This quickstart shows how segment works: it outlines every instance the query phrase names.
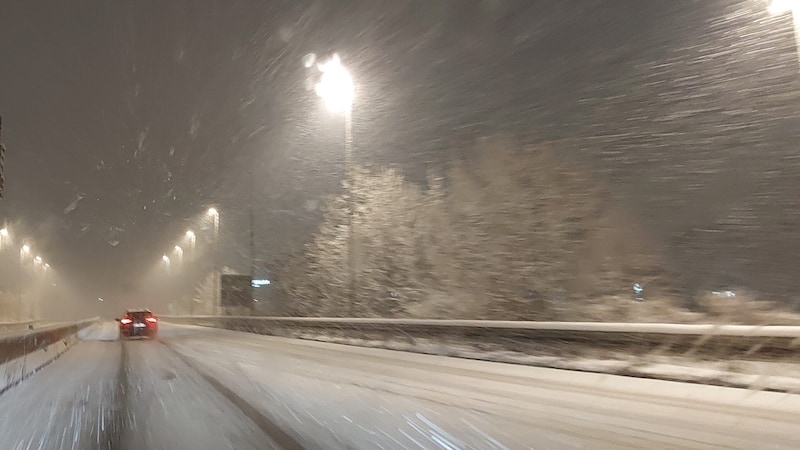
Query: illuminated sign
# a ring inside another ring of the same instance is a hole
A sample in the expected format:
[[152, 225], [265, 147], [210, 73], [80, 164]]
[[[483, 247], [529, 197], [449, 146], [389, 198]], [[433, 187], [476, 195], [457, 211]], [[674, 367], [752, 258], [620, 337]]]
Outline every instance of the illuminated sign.
[[271, 284], [270, 280], [266, 279], [253, 279], [251, 283], [252, 287], [256, 288], [266, 286]]

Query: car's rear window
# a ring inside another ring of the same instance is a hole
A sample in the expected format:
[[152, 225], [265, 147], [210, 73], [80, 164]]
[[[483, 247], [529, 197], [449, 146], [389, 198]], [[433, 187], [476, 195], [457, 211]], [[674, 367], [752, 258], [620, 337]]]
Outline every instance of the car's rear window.
[[139, 321], [144, 321], [146, 317], [149, 314], [146, 312], [130, 312], [129, 315], [131, 319]]

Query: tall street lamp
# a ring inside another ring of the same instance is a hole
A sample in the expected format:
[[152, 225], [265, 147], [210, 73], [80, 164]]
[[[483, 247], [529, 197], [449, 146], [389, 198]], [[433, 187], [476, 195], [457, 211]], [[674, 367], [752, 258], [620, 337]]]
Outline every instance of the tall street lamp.
[[31, 247], [28, 244], [24, 244], [20, 249], [20, 265], [24, 264], [25, 258], [27, 258], [30, 254]]
[[0, 230], [0, 250], [2, 250], [4, 241], [7, 241], [9, 238], [9, 233], [7, 228], [3, 228], [1, 229]]
[[176, 260], [179, 267], [182, 265], [184, 252], [182, 248], [180, 246], [176, 245], [173, 250], [174, 255]]
[[220, 215], [217, 209], [212, 207], [206, 211], [207, 216], [211, 217], [213, 221], [213, 226], [214, 238], [215, 242], [218, 239], [220, 222]]
[[350, 298], [349, 307], [349, 314], [353, 316], [353, 310], [356, 300], [356, 269], [353, 221], [354, 210], [353, 199], [353, 190], [354, 180], [352, 166], [352, 152], [353, 148], [352, 127], [352, 106], [354, 95], [354, 87], [351, 75], [342, 64], [339, 55], [334, 53], [330, 60], [321, 63], [316, 65], [321, 73], [319, 82], [315, 86], [315, 92], [323, 101], [325, 105], [330, 111], [343, 114], [345, 131], [344, 140], [346, 180], [349, 192], [347, 198], [348, 209], [347, 213], [348, 247], [349, 294]]
[[793, 24], [793, 32], [795, 40], [795, 47], [798, 59], [800, 61], [800, 0], [772, 0], [768, 7], [768, 12], [773, 15], [781, 15], [787, 13], [792, 14]]
[[194, 252], [196, 244], [196, 237], [195, 233], [191, 230], [189, 230], [185, 233], [185, 237], [189, 244], [189, 248], [191, 252]]
[[214, 248], [212, 256], [212, 270], [213, 292], [214, 310], [217, 311], [220, 304], [220, 284], [219, 275], [217, 267], [217, 260], [219, 249], [220, 214], [216, 208], [211, 207], [206, 212], [207, 216], [211, 217], [213, 221], [213, 235], [214, 243], [213, 241]]
[[19, 320], [22, 321], [23, 319], [23, 298], [26, 297], [27, 285], [27, 281], [25, 276], [24, 266], [26, 258], [30, 257], [31, 252], [31, 248], [28, 244], [24, 244], [20, 249], [20, 266], [22, 283], [20, 286], [18, 294], [18, 312]]

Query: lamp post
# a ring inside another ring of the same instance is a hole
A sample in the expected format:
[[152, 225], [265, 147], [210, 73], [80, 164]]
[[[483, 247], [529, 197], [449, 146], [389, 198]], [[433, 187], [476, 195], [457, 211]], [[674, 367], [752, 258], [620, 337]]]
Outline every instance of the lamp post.
[[39, 309], [41, 303], [42, 297], [41, 287], [45, 285], [44, 275], [45, 276], [47, 272], [45, 263], [42, 257], [37, 254], [33, 259], [34, 265], [33, 269], [34, 273], [34, 285], [36, 289], [34, 291], [35, 295], [29, 298], [26, 303], [28, 308], [28, 320], [31, 320], [39, 313], [35, 314]]
[[4, 241], [7, 241], [9, 238], [9, 233], [7, 228], [3, 228], [1, 229], [0, 230], [0, 250], [2, 250]]
[[206, 215], [212, 218], [213, 222], [214, 242], [218, 239], [219, 232], [219, 228], [220, 216], [219, 211], [215, 208], [212, 207], [207, 210]]
[[321, 73], [319, 82], [315, 86], [315, 91], [330, 111], [342, 114], [344, 119], [345, 176], [348, 191], [347, 200], [347, 216], [348, 244], [347, 259], [349, 278], [349, 315], [352, 316], [357, 298], [356, 285], [355, 236], [353, 218], [354, 214], [353, 189], [354, 180], [352, 166], [353, 139], [352, 134], [352, 106], [354, 95], [354, 87], [351, 75], [342, 64], [338, 54], [334, 54], [331, 59], [316, 65]]
[[20, 279], [23, 280], [19, 290], [18, 309], [19, 321], [21, 322], [23, 319], [23, 299], [25, 296], [27, 288], [27, 279], [24, 268], [26, 258], [30, 257], [31, 252], [31, 248], [28, 244], [24, 244], [20, 249]]
[[206, 211], [207, 216], [211, 217], [213, 221], [213, 250], [212, 259], [213, 303], [214, 301], [213, 308], [218, 313], [220, 305], [220, 290], [219, 288], [220, 284], [219, 275], [217, 267], [217, 260], [219, 249], [220, 214], [216, 208], [212, 207]]
[[173, 250], [178, 267], [182, 266], [183, 258], [184, 251], [183, 250], [180, 246], [176, 245]]
[[163, 255], [162, 256], [162, 261], [164, 265], [165, 271], [168, 275], [170, 273], [171, 261], [169, 257], [165, 254]]
[[795, 49], [799, 62], [800, 60], [800, 0], [772, 0], [767, 8], [769, 13], [773, 15], [781, 15], [787, 13], [792, 14], [793, 24], [793, 33], [795, 41]]
[[189, 248], [191, 252], [194, 252], [196, 244], [196, 237], [195, 233], [191, 230], [189, 230], [185, 233], [185, 237], [189, 244]]
[[25, 258], [26, 258], [30, 255], [30, 251], [31, 249], [29, 245], [25, 244], [21, 247], [20, 252], [20, 266], [24, 265]]

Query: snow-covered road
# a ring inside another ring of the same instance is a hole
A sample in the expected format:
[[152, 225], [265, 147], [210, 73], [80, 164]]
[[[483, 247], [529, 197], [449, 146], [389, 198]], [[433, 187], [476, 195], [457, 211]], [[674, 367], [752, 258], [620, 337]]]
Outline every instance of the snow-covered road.
[[270, 436], [283, 445], [310, 448], [408, 449], [627, 448], [800, 448], [796, 427], [800, 420], [800, 396], [519, 366], [270, 337], [208, 328], [161, 324], [161, 343], [153, 341], [117, 341], [114, 322], [81, 333], [84, 341], [35, 376], [0, 397], [0, 449], [71, 449], [118, 448], [268, 449], [276, 446]]
[[79, 335], [82, 341], [40, 372], [0, 397], [0, 449], [70, 449], [79, 450], [102, 449], [265, 449], [276, 448], [268, 437], [239, 410], [214, 389], [170, 350], [157, 341], [143, 340], [118, 341], [117, 323], [111, 322], [83, 330]]

